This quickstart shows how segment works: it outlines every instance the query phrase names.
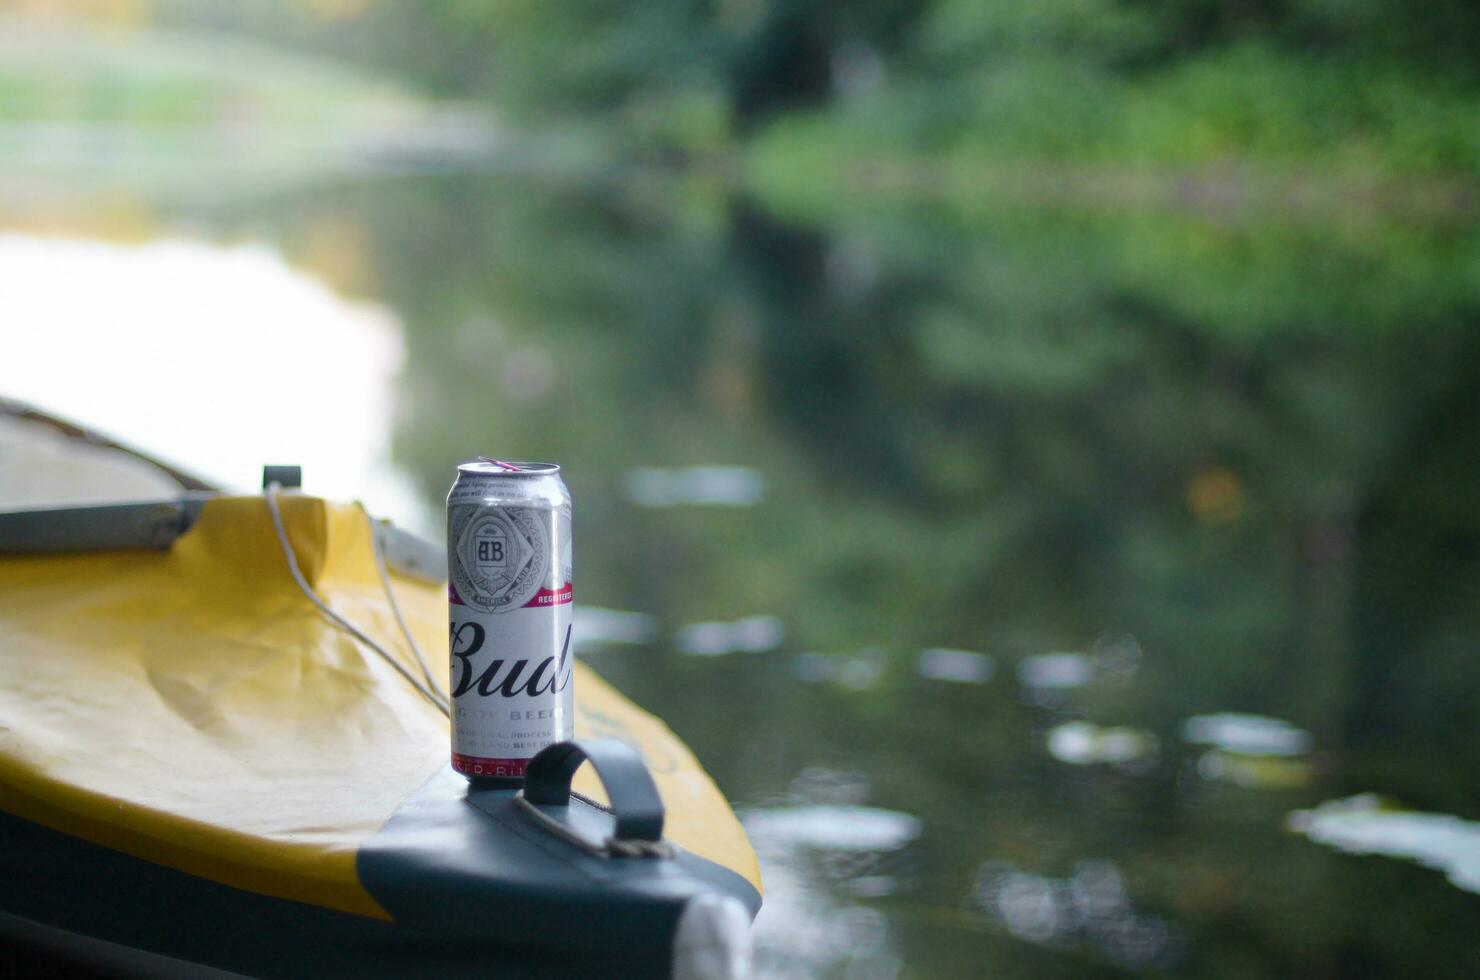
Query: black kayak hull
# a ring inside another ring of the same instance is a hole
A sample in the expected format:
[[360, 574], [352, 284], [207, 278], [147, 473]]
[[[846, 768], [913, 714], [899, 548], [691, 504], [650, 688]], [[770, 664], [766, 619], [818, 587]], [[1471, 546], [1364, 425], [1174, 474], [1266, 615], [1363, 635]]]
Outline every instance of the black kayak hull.
[[676, 926], [687, 902], [700, 895], [733, 897], [753, 916], [761, 899], [744, 877], [684, 851], [669, 859], [613, 858], [588, 854], [544, 833], [519, 813], [510, 790], [469, 791], [461, 777], [445, 769], [402, 806], [381, 832], [360, 849], [356, 864], [363, 884], [392, 917], [387, 921], [241, 890], [124, 854], [0, 812], [0, 937], [14, 963], [47, 964], [111, 975], [245, 976], [279, 978], [354, 976], [665, 977], [672, 975]]

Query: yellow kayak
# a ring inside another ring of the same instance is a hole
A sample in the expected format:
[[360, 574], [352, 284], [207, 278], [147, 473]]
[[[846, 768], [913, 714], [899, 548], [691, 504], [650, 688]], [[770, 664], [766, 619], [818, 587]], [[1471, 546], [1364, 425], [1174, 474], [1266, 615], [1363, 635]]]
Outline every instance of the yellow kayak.
[[[286, 542], [277, 534], [265, 496], [230, 496], [183, 488], [175, 497], [102, 506], [14, 509], [0, 514], [0, 763], [0, 932], [51, 949], [63, 936], [92, 958], [143, 956], [261, 976], [485, 971], [492, 975], [740, 975], [747, 954], [744, 926], [760, 905], [756, 855], [721, 793], [678, 737], [579, 663], [575, 671], [577, 740], [614, 739], [636, 748], [662, 800], [662, 845], [639, 854], [602, 851], [601, 820], [609, 818], [601, 781], [588, 765], [575, 776], [580, 797], [554, 811], [594, 827], [596, 847], [549, 833], [512, 791], [473, 791], [448, 768], [448, 721], [407, 678], [421, 671], [392, 609], [392, 596], [415, 643], [446, 676], [446, 600], [433, 547], [371, 520], [361, 507], [293, 493], [276, 497]], [[401, 664], [386, 659], [319, 610], [288, 571], [294, 556], [311, 591]]]

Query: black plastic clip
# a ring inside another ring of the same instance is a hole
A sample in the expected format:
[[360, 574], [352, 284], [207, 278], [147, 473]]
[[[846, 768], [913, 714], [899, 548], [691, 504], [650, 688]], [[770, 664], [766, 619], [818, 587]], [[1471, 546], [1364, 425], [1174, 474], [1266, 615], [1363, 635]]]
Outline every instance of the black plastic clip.
[[301, 465], [265, 465], [263, 469], [262, 486], [264, 490], [275, 482], [283, 490], [294, 490], [301, 489], [302, 483]]

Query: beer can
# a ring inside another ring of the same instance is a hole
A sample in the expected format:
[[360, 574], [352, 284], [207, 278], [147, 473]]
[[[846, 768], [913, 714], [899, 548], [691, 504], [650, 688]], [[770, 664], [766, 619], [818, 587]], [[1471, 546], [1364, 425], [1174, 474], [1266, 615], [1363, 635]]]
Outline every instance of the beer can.
[[485, 457], [461, 464], [447, 499], [452, 766], [468, 778], [512, 785], [522, 781], [527, 760], [547, 745], [573, 737], [572, 630], [573, 596], [570, 495], [555, 464], [500, 461]]

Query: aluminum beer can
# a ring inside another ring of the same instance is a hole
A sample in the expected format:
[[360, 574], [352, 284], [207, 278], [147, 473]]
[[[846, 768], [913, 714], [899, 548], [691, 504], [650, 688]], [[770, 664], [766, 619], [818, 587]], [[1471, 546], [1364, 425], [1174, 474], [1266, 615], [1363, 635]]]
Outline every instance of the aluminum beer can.
[[472, 779], [509, 783], [522, 781], [527, 761], [543, 747], [573, 737], [573, 656], [571, 645], [573, 598], [570, 495], [555, 464], [499, 461], [485, 457], [461, 464], [447, 500], [452, 758], [452, 768]]

